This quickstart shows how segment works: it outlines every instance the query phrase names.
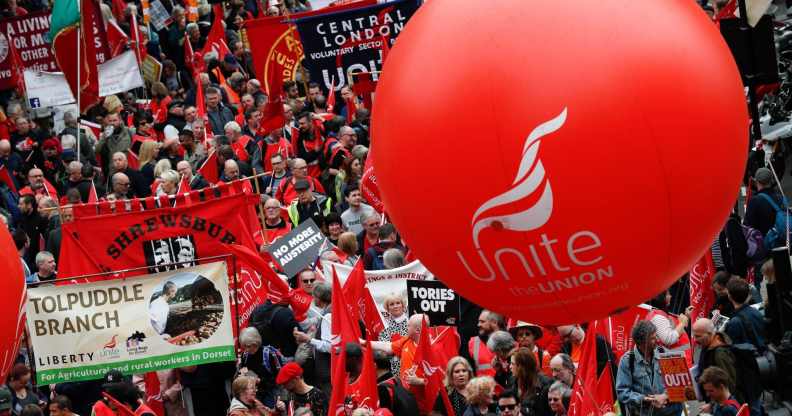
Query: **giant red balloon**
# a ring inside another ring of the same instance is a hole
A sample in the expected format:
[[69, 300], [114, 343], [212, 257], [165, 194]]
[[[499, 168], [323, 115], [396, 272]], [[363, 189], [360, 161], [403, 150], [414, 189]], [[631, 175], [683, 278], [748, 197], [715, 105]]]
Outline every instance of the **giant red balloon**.
[[545, 324], [588, 321], [654, 296], [684, 274], [714, 239], [736, 198], [748, 146], [746, 104], [737, 68], [720, 34], [695, 2], [689, 0], [597, 1], [559, 0], [495, 0], [491, 1], [433, 0], [422, 6], [400, 35], [385, 64], [373, 116], [374, 163], [384, 202], [393, 221], [419, 258], [441, 279], [471, 301], [512, 317]]
[[0, 383], [4, 383], [8, 372], [14, 364], [24, 328], [25, 280], [16, 247], [6, 227], [0, 224], [0, 268], [3, 281], [0, 293], [0, 337]]

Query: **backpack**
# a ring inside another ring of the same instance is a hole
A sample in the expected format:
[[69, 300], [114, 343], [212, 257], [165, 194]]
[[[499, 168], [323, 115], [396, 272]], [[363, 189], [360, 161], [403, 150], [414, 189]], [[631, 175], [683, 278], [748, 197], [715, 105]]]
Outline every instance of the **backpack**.
[[786, 243], [786, 230], [792, 229], [792, 218], [790, 218], [789, 210], [787, 209], [788, 203], [786, 198], [782, 195], [782, 202], [785, 208], [783, 209], [774, 201], [772, 197], [761, 192], [758, 196], [763, 197], [772, 207], [776, 213], [775, 221], [773, 226], [764, 237], [764, 243], [765, 249], [769, 251]]
[[747, 244], [747, 249], [746, 254], [749, 259], [755, 262], [763, 260], [767, 255], [767, 248], [765, 247], [764, 236], [755, 228], [742, 224], [741, 225], [742, 232]]
[[731, 352], [735, 359], [734, 359], [737, 383], [736, 389], [741, 392], [746, 401], [750, 403], [760, 398], [763, 391], [763, 387], [759, 367], [757, 363], [757, 358], [760, 354], [754, 345], [749, 343], [736, 344], [723, 346], [717, 348], [726, 348]]

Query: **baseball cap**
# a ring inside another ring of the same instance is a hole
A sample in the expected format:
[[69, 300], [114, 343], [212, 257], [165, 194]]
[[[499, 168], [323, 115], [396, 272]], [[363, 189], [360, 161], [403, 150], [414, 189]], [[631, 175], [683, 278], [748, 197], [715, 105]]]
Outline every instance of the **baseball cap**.
[[293, 362], [289, 362], [282, 367], [279, 371], [276, 378], [276, 383], [279, 385], [285, 384], [294, 378], [303, 375], [303, 370], [297, 363]]
[[773, 176], [771, 171], [767, 168], [762, 167], [758, 169], [755, 173], [754, 178], [757, 182], [766, 185], [770, 185], [773, 181]]
[[295, 190], [298, 191], [304, 191], [310, 189], [310, 185], [308, 181], [304, 179], [299, 179], [301, 180], [297, 180], [294, 186]]
[[7, 386], [0, 386], [0, 411], [5, 411], [11, 409], [12, 396]]

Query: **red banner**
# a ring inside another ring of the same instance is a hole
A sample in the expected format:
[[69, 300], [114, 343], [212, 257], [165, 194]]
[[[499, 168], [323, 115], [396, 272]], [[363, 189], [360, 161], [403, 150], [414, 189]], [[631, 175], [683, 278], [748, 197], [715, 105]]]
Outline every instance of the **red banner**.
[[713, 262], [711, 249], [707, 251], [691, 269], [689, 274], [690, 294], [690, 304], [693, 308], [691, 315], [691, 322], [695, 322], [698, 318], [705, 318], [709, 317], [709, 312], [713, 309], [715, 300], [713, 291], [711, 287], [715, 269]]
[[31, 13], [24, 16], [6, 19], [0, 24], [0, 90], [14, 88], [13, 80], [12, 61], [9, 42], [13, 41], [16, 48], [25, 67], [36, 70], [53, 72], [58, 71], [54, 57], [46, 40], [46, 36], [50, 26], [50, 13], [44, 12]]
[[[256, 224], [256, 217], [250, 218], [253, 209], [239, 209], [259, 203], [259, 196], [244, 193], [215, 197], [211, 191], [203, 192], [205, 201], [199, 202], [201, 191], [193, 191], [186, 197], [178, 195], [175, 207], [170, 207], [167, 199], [157, 201], [153, 198], [142, 200], [109, 202], [75, 207], [75, 221], [63, 225], [59, 276], [65, 277], [142, 267], [141, 271], [112, 275], [111, 278], [166, 271], [179, 267], [191, 267], [196, 259], [230, 254], [230, 244], [238, 244], [258, 253], [253, 238], [252, 224]], [[231, 257], [218, 259], [228, 261], [230, 285], [232, 296], [232, 311], [239, 314], [240, 324], [243, 328], [253, 308], [275, 292], [268, 280], [271, 276], [260, 270], [261, 264], [249, 265], [237, 257], [236, 263]], [[238, 271], [236, 280], [233, 275], [234, 264]], [[157, 202], [166, 208], [156, 208]], [[171, 263], [186, 262], [176, 266]]]
[[[50, 12], [43, 11], [3, 20], [0, 24], [0, 90], [14, 88], [13, 79], [12, 62], [9, 42], [13, 41], [25, 68], [39, 71], [56, 72], [60, 71], [56, 63], [55, 58], [51, 51], [51, 46], [46, 39], [50, 26]], [[97, 62], [102, 63], [109, 59], [109, 50], [104, 39], [106, 35], [103, 27], [95, 26], [94, 28]]]

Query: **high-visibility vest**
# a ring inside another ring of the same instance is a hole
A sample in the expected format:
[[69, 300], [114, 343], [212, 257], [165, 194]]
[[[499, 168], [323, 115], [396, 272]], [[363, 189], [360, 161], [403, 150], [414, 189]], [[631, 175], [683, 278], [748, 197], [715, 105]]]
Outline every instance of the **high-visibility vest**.
[[495, 356], [493, 352], [492, 353], [486, 345], [477, 335], [469, 340], [468, 345], [468, 350], [476, 365], [476, 376], [486, 376], [495, 377], [496, 372], [492, 365], [492, 362]]
[[[673, 352], [682, 352], [685, 354], [687, 362], [692, 365], [692, 350], [690, 347], [690, 339], [686, 332], [683, 332], [678, 338], [676, 343], [672, 345], [663, 345], [659, 339], [656, 341], [666, 349]], [[646, 316], [645, 320], [651, 321], [654, 316], [662, 316], [671, 322], [672, 328], [679, 324], [677, 320], [665, 312], [659, 309], [652, 309]]]

